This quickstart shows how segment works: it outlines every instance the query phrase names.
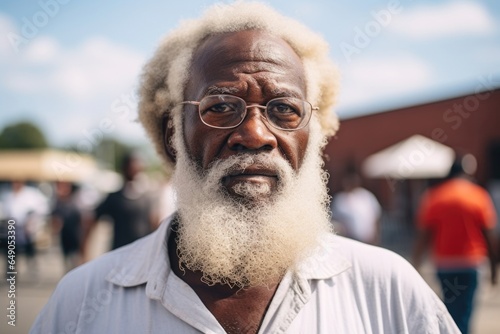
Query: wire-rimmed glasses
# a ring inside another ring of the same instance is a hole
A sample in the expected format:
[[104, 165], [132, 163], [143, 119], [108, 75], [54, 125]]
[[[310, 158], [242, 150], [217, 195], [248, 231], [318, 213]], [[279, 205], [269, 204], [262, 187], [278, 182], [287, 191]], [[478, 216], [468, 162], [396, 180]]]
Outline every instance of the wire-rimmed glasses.
[[293, 131], [301, 129], [307, 125], [311, 117], [313, 110], [319, 110], [319, 108], [312, 106], [309, 102], [293, 97], [279, 97], [268, 101], [266, 105], [252, 104], [248, 104], [242, 99], [236, 96], [221, 94], [219, 95], [210, 95], [206, 96], [199, 101], [184, 101], [179, 104], [190, 104], [198, 106], [199, 117], [204, 124], [210, 127], [221, 129], [228, 129], [237, 127], [242, 123], [246, 116], [248, 108], [255, 107], [264, 110], [265, 117], [271, 126], [281, 130], [289, 131]]

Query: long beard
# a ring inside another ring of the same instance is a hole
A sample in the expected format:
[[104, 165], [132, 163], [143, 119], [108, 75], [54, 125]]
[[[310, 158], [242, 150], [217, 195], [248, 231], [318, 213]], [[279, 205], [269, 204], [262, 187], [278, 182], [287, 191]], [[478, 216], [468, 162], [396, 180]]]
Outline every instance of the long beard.
[[[203, 281], [211, 285], [219, 283], [242, 288], [277, 283], [288, 270], [292, 270], [317, 247], [320, 237], [331, 230], [328, 207], [329, 198], [326, 187], [327, 174], [321, 168], [323, 163], [320, 153], [320, 137], [310, 139], [309, 146], [300, 171], [297, 174], [285, 159], [270, 160], [265, 154], [242, 154], [214, 163], [207, 171], [203, 171], [189, 158], [183, 146], [178, 151], [177, 165], [174, 174], [174, 185], [177, 191], [178, 207], [180, 218], [177, 243], [180, 265], [194, 271], [202, 271]], [[257, 164], [278, 170], [278, 189], [273, 193], [269, 187], [247, 183], [239, 183], [233, 189], [242, 199], [237, 199], [228, 195], [221, 185], [221, 179], [233, 169], [243, 169], [247, 166]], [[264, 195], [267, 200], [261, 201], [257, 200]]]

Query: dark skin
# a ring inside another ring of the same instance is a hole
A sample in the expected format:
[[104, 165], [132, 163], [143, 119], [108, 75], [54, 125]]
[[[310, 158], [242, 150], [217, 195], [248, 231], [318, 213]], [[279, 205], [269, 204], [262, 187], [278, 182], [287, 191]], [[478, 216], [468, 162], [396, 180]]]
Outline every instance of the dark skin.
[[199, 271], [191, 271], [185, 267], [181, 270], [179, 264], [177, 253], [176, 236], [173, 230], [168, 242], [169, 254], [172, 271], [192, 288], [207, 308], [215, 317], [227, 333], [257, 333], [264, 317], [268, 306], [279, 283], [275, 281], [268, 286], [260, 286], [242, 289], [235, 287], [232, 288], [227, 285], [217, 284], [210, 286], [202, 281], [202, 273]]
[[[184, 98], [190, 101], [200, 101], [205, 95], [230, 94], [244, 99], [249, 104], [253, 103], [263, 105], [273, 98], [285, 96], [297, 97], [306, 100], [306, 89], [304, 69], [300, 59], [285, 41], [260, 31], [250, 30], [241, 32], [220, 34], [207, 38], [195, 52], [191, 69], [192, 74], [187, 85]], [[264, 153], [273, 158], [281, 157], [286, 159], [296, 171], [302, 166], [309, 137], [309, 126], [296, 131], [284, 131], [273, 128], [263, 116], [263, 111], [257, 108], [249, 108], [243, 123], [232, 129], [217, 129], [209, 127], [202, 123], [199, 117], [196, 106], [186, 105], [184, 109], [184, 140], [188, 155], [205, 171], [214, 161], [227, 158], [240, 153]], [[204, 304], [228, 333], [257, 333], [271, 300], [281, 278], [271, 278], [266, 286], [240, 288], [219, 284], [209, 286], [201, 281], [202, 273], [179, 268], [175, 232], [173, 232], [168, 242], [171, 265], [174, 273], [192, 287]], [[223, 186], [230, 195], [239, 198], [231, 188], [236, 184], [242, 181], [269, 185], [273, 192], [277, 190], [279, 180], [275, 171], [256, 165], [224, 177], [221, 181]], [[168, 140], [175, 129], [166, 127], [165, 139], [167, 153], [175, 160], [175, 151]]]

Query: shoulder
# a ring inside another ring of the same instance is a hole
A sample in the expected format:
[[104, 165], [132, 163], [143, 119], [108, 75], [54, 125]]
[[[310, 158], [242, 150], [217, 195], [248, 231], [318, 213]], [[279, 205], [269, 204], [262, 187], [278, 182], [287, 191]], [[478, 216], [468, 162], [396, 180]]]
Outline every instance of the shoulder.
[[40, 313], [34, 323], [30, 333], [45, 333], [56, 332], [60, 330], [65, 330], [68, 332], [73, 332], [78, 328], [92, 324], [98, 325], [100, 322], [100, 318], [99, 314], [102, 309], [111, 302], [111, 298], [117, 287], [105, 278], [117, 264], [124, 261], [132, 249], [128, 246], [105, 254], [98, 258], [76, 268], [68, 273], [61, 279], [49, 300]]
[[361, 242], [338, 236], [334, 236], [332, 240], [335, 251], [340, 253], [351, 263], [352, 271], [361, 273], [365, 276], [369, 278], [385, 277], [403, 274], [411, 275], [418, 274], [410, 263], [401, 256], [387, 249], [366, 244]]
[[[130, 244], [107, 253], [96, 259], [73, 270], [63, 277], [47, 303], [38, 316], [32, 328], [31, 333], [43, 333], [58, 332], [63, 328], [68, 332], [86, 333], [125, 332], [122, 327], [130, 323], [109, 321], [121, 317], [125, 314], [139, 314], [141, 310], [151, 310], [150, 307], [158, 307], [158, 303], [149, 298], [146, 291], [149, 278], [153, 279], [152, 290], [155, 294], [155, 300], [159, 299], [156, 282], [169, 275], [165, 265], [168, 261], [166, 256], [165, 235], [170, 225], [170, 221], [164, 221], [156, 231]], [[141, 329], [131, 331], [136, 333], [144, 332], [142, 323], [136, 323]]]
[[350, 268], [333, 279], [341, 290], [345, 298], [351, 298], [357, 302], [359, 308], [368, 310], [367, 317], [377, 322], [391, 323], [392, 329], [398, 328], [398, 332], [447, 333], [455, 333], [455, 326], [443, 303], [409, 262], [401, 256], [389, 250], [379, 247], [369, 245], [342, 237], [335, 236], [332, 240], [334, 250], [347, 259], [352, 264]]
[[85, 299], [86, 296], [98, 294], [100, 290], [106, 289], [110, 287], [111, 283], [105, 280], [114, 267], [123, 262], [129, 255], [131, 248], [135, 246], [134, 244], [109, 252], [93, 260], [74, 269], [68, 273], [61, 279], [56, 288], [51, 299], [69, 299], [77, 304]]
[[120, 190], [113, 192], [109, 193], [105, 198], [105, 201], [108, 201], [116, 199], [122, 197], [123, 193], [123, 192], [120, 188]]
[[343, 278], [348, 277], [352, 282], [352, 279], [359, 279], [365, 282], [379, 282], [379, 284], [385, 284], [394, 279], [422, 280], [420, 276], [409, 262], [399, 255], [389, 250], [379, 247], [370, 245], [350, 239], [336, 235], [328, 234], [322, 240], [317, 252], [306, 261], [302, 267], [308, 278], [319, 278], [336, 277]]

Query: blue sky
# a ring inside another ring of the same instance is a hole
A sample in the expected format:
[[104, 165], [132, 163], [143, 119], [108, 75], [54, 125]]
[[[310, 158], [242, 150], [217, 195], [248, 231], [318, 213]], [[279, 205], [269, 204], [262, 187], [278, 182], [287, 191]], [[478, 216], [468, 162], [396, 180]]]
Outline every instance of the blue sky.
[[[3, 0], [0, 4], [0, 121], [0, 129], [12, 122], [29, 119], [39, 124], [52, 144], [62, 146], [86, 139], [96, 142], [103, 133], [134, 144], [145, 141], [142, 129], [135, 121], [135, 92], [141, 67], [152, 53], [160, 39], [183, 19], [196, 17], [214, 1], [191, 0], [187, 1], [112, 1], [52, 0], [26, 1]], [[344, 118], [437, 100], [500, 86], [500, 2], [496, 1], [353, 0], [323, 1], [276, 0], [267, 2], [279, 11], [302, 22], [321, 34], [329, 42], [331, 55], [342, 72], [342, 85], [337, 113]]]

